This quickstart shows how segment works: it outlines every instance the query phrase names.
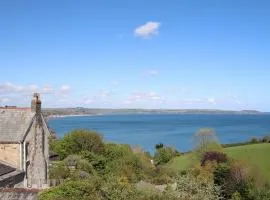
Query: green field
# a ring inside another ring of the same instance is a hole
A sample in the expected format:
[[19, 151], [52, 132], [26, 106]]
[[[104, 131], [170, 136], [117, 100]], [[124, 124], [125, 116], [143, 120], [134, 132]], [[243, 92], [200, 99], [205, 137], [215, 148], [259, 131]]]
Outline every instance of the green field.
[[[270, 180], [270, 144], [268, 143], [264, 143], [260, 144], [254, 144], [241, 146], [225, 148], [225, 151], [228, 156], [236, 159], [245, 161], [250, 164], [257, 167], [261, 172], [263, 176], [269, 180]], [[170, 162], [167, 166], [176, 170], [183, 170], [188, 168], [192, 165], [193, 161], [192, 156], [191, 154], [187, 154], [176, 158]]]

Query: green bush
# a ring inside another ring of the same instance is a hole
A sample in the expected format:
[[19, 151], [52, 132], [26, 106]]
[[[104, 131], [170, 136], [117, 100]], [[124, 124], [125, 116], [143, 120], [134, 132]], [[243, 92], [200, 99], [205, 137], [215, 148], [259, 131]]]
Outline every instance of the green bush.
[[71, 175], [71, 179], [69, 180], [85, 180], [89, 179], [90, 175], [88, 172], [81, 170], [78, 170], [74, 171]]
[[90, 177], [89, 179], [81, 181], [69, 181], [58, 186], [53, 188], [42, 191], [39, 195], [39, 200], [78, 200], [76, 199], [85, 200], [178, 200], [176, 193], [169, 189], [163, 192], [156, 191], [142, 190], [138, 190], [134, 185], [129, 183], [125, 177], [119, 177], [111, 176], [104, 180], [94, 177]]
[[236, 193], [233, 193], [231, 200], [242, 200], [241, 194], [238, 192], [234, 192]]
[[130, 184], [129, 184], [128, 180], [124, 177], [109, 177], [104, 183], [101, 188], [101, 192], [103, 196], [103, 199], [114, 200], [121, 200], [136, 199], [137, 193], [137, 192], [134, 186]]
[[52, 165], [50, 167], [49, 171], [50, 175], [50, 179], [65, 179], [69, 177], [70, 176], [70, 172], [68, 168], [65, 164], [64, 162], [60, 161], [61, 162], [56, 162], [52, 163]]
[[154, 148], [159, 149], [164, 147], [164, 144], [163, 143], [159, 143], [154, 146], [156, 147]]
[[270, 185], [268, 184], [264, 184], [266, 185], [259, 186], [252, 184], [250, 184], [249, 187], [248, 194], [248, 198], [251, 200], [269, 200], [270, 198]]
[[255, 144], [259, 142], [258, 138], [254, 137], [250, 139], [250, 143]]
[[87, 160], [93, 167], [96, 171], [96, 172], [100, 174], [104, 174], [105, 168], [108, 161], [108, 159], [102, 155], [93, 153], [94, 152], [86, 151], [81, 151], [79, 155], [83, 158]]
[[154, 161], [156, 165], [160, 165], [168, 163], [171, 159], [175, 156], [176, 152], [173, 148], [169, 147], [162, 147], [164, 148], [159, 148], [157, 149], [155, 154], [154, 157]]
[[261, 187], [262, 184], [264, 186], [264, 182], [258, 174], [254, 173], [254, 169], [250, 166], [238, 161], [231, 161], [230, 163], [222, 164], [217, 166], [214, 172], [214, 183], [220, 186], [222, 190], [222, 196], [226, 199], [238, 199], [236, 198], [251, 200], [256, 199], [255, 196], [260, 196], [262, 200], [263, 197], [269, 195], [270, 193], [266, 194], [268, 193], [264, 192], [270, 190], [265, 189], [266, 187]]
[[57, 153], [60, 157], [60, 159], [64, 159], [65, 158], [69, 155], [78, 153], [82, 151], [88, 151], [96, 153], [102, 153], [104, 150], [104, 145], [102, 137], [97, 133], [96, 132], [87, 130], [79, 129], [80, 130], [75, 130], [65, 135], [62, 139], [54, 141], [51, 146], [52, 150], [53, 151]]
[[270, 141], [270, 135], [266, 135], [268, 136], [264, 136], [262, 139], [262, 142], [267, 143], [269, 143]]
[[84, 160], [81, 156], [77, 155], [69, 155], [69, 156], [65, 158], [64, 162], [66, 165], [66, 166], [70, 168], [71, 167], [75, 167], [73, 168], [77, 169], [90, 173], [90, 174], [94, 174], [95, 172], [93, 167], [90, 162], [88, 162], [85, 158]]
[[177, 186], [176, 191], [178, 195], [179, 199], [188, 200], [217, 200], [222, 199], [221, 195], [220, 194], [220, 187], [216, 186], [213, 182], [206, 182], [200, 179], [198, 179], [188, 172], [186, 175], [180, 176], [177, 177]]
[[101, 183], [100, 180], [95, 179], [91, 178], [86, 181], [70, 181], [53, 188], [46, 190], [45, 190], [39, 194], [39, 200], [68, 200], [66, 199], [73, 200], [79, 200], [77, 199], [84, 200], [100, 200], [102, 199], [100, 193], [100, 187]]
[[111, 161], [114, 160], [120, 159], [120, 158], [128, 156], [133, 155], [133, 152], [130, 146], [129, 145], [121, 144], [116, 144], [108, 143], [110, 144], [106, 144], [105, 149], [104, 155], [107, 159]]
[[96, 175], [96, 172], [91, 163], [84, 159], [78, 155], [70, 155], [62, 161], [52, 163], [50, 169], [50, 178], [53, 179], [68, 179], [79, 180], [86, 179], [91, 175]]
[[131, 200], [181, 200], [177, 197], [176, 193], [170, 190], [167, 190], [161, 193], [162, 192], [157, 191], [147, 190], [142, 190], [144, 191], [139, 191], [137, 195], [137, 198]]
[[154, 171], [153, 171], [149, 177], [151, 179], [147, 180], [153, 184], [157, 185], [170, 184], [174, 182], [174, 178], [175, 178], [177, 174], [173, 169], [163, 166], [157, 166]]

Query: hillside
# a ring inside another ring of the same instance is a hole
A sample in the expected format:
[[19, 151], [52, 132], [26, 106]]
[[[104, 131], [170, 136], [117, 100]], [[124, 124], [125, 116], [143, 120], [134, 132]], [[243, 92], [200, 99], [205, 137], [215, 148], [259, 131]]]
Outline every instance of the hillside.
[[[260, 144], [253, 144], [241, 146], [225, 148], [225, 151], [229, 157], [245, 161], [250, 164], [258, 168], [261, 172], [263, 176], [270, 180], [270, 158], [269, 160], [270, 144], [268, 143], [264, 143]], [[183, 170], [188, 168], [192, 163], [192, 158], [191, 154], [187, 154], [176, 158], [170, 162], [167, 166], [167, 167], [172, 168], [176, 170]]]

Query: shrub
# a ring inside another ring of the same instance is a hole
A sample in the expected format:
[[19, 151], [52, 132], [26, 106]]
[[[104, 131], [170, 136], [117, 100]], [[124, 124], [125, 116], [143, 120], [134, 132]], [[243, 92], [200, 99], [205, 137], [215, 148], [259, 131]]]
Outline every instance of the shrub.
[[259, 141], [256, 137], [253, 137], [250, 139], [250, 143], [254, 144], [259, 142]]
[[172, 169], [164, 166], [157, 166], [153, 171], [150, 177], [149, 181], [154, 184], [159, 185], [167, 184], [169, 183], [173, 183], [173, 181], [174, 177], [178, 174]]
[[128, 156], [133, 155], [133, 152], [129, 145], [119, 144], [106, 144], [105, 149], [104, 156], [110, 161], [119, 159], [125, 156]]
[[235, 193], [238, 192], [243, 199], [248, 199], [248, 187], [250, 179], [250, 167], [241, 162], [237, 161], [232, 161], [234, 162], [218, 165], [214, 172], [214, 183], [220, 186], [221, 186], [222, 192], [222, 196], [228, 199], [232, 198]]
[[152, 178], [151, 183], [158, 185], [161, 185], [171, 183], [173, 182], [173, 180], [169, 175], [165, 173], [160, 173], [162, 174], [158, 174]]
[[269, 200], [270, 198], [270, 185], [268, 184], [262, 185], [264, 186], [259, 186], [259, 187], [253, 184], [250, 184], [249, 187], [249, 191], [248, 198], [254, 200]]
[[78, 155], [70, 155], [66, 158], [65, 158], [64, 162], [67, 168], [72, 169], [73, 169], [73, 171], [70, 171], [75, 173], [73, 174], [71, 173], [70, 176], [70, 177], [80, 180], [80, 179], [84, 179], [88, 177], [88, 175], [92, 174], [95, 175], [96, 173], [93, 167], [90, 162], [89, 162], [85, 159]]
[[262, 138], [262, 142], [267, 143], [269, 143], [270, 141], [270, 136], [268, 135], [269, 136], [265, 136]]
[[75, 130], [71, 132], [66, 135], [61, 139], [53, 142], [52, 149], [55, 152], [59, 155], [61, 159], [63, 159], [69, 155], [71, 154], [75, 154], [85, 150], [88, 151], [96, 153], [102, 153], [104, 150], [104, 146], [102, 137], [97, 133], [96, 132], [87, 130], [79, 129], [80, 130]]
[[164, 147], [163, 143], [158, 143], [160, 144], [156, 144], [155, 147], [157, 149], [163, 148]]
[[81, 151], [79, 155], [90, 163], [96, 171], [100, 174], [104, 174], [105, 167], [107, 162], [107, 159], [102, 155], [95, 154], [89, 151]]
[[51, 164], [49, 172], [50, 174], [50, 179], [65, 179], [69, 177], [70, 175], [69, 169], [68, 168], [65, 164], [65, 163], [61, 161], [59, 162], [52, 163], [52, 166]]
[[65, 163], [67, 167], [71, 167], [72, 166], [77, 167], [78, 164], [81, 159], [82, 158], [78, 155], [69, 155], [69, 156], [65, 158], [64, 163]]
[[178, 194], [179, 199], [196, 200], [200, 199], [201, 200], [217, 200], [222, 199], [220, 196], [220, 188], [217, 186], [212, 182], [205, 182], [204, 180], [200, 180], [195, 177], [192, 174], [188, 173], [185, 175], [177, 177], [177, 186], [176, 191]]
[[80, 170], [76, 170], [72, 175], [72, 180], [84, 180], [89, 179], [90, 175], [88, 172]]
[[103, 197], [103, 199], [116, 200], [117, 200], [136, 199], [137, 193], [137, 192], [134, 186], [130, 184], [129, 184], [128, 180], [124, 177], [109, 177], [106, 181], [101, 188], [101, 192]]
[[157, 149], [155, 154], [154, 157], [154, 161], [156, 165], [160, 165], [168, 163], [175, 155], [175, 150], [172, 148], [168, 147], [165, 147]]
[[163, 192], [162, 193], [158, 191], [154, 190], [144, 190], [146, 189], [139, 191], [136, 199], [131, 199], [134, 200], [179, 200], [176, 193], [173, 191], [169, 189], [167, 189]]
[[190, 174], [198, 179], [198, 181], [202, 181], [206, 183], [212, 183], [213, 181], [213, 172], [217, 164], [213, 162], [209, 162], [204, 166], [202, 166], [199, 164], [194, 165], [193, 167], [186, 171], [186, 174]]
[[87, 160], [83, 159], [82, 159], [78, 162], [77, 169], [78, 169], [86, 172], [91, 174], [95, 174], [95, 171], [92, 165]]
[[137, 159], [134, 154], [129, 156], [126, 156], [121, 158], [121, 159], [114, 160], [107, 163], [105, 169], [105, 174], [108, 176], [122, 176], [126, 177], [129, 182], [135, 182], [139, 180], [143, 175], [142, 175], [142, 171], [137, 165]]
[[39, 194], [39, 200], [67, 200], [65, 199], [74, 200], [78, 200], [76, 199], [85, 200], [91, 200], [95, 199], [96, 200], [100, 200], [102, 199], [100, 195], [100, 186], [101, 182], [96, 179], [93, 179], [93, 178], [86, 181], [70, 181], [53, 188], [46, 190]]
[[238, 192], [234, 192], [236, 193], [233, 193], [231, 200], [241, 200], [242, 198], [241, 199], [241, 194]]
[[219, 164], [215, 169], [213, 173], [214, 177], [213, 178], [215, 184], [221, 187], [222, 195], [224, 197], [229, 199], [232, 195], [233, 194], [236, 192], [233, 185], [231, 185], [229, 180], [231, 179], [230, 175], [230, 166], [227, 164]]
[[215, 161], [217, 163], [224, 163], [228, 161], [227, 155], [224, 153], [212, 151], [208, 152], [205, 152], [201, 161], [201, 166], [205, 166], [206, 162], [210, 162]]

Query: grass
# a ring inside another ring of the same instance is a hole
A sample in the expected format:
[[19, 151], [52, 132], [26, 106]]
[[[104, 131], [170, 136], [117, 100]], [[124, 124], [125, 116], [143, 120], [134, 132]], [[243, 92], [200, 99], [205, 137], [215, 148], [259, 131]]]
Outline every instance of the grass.
[[[263, 176], [269, 180], [270, 180], [270, 144], [268, 143], [263, 143], [259, 144], [253, 144], [234, 147], [225, 148], [225, 151], [228, 156], [232, 158], [245, 161], [250, 164], [257, 167], [261, 172]], [[171, 168], [175, 170], [183, 170], [187, 169], [191, 166], [193, 162], [192, 155], [190, 154], [186, 154], [184, 155], [176, 158], [167, 164], [167, 167]]]

